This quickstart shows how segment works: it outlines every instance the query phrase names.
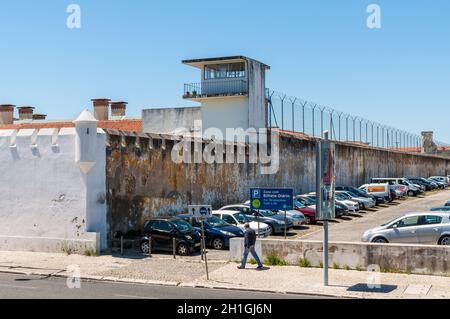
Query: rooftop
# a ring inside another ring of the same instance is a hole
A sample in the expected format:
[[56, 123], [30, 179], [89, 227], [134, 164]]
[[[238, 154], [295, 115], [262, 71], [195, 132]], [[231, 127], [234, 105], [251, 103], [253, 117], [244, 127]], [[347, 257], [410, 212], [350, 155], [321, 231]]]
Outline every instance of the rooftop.
[[251, 61], [255, 61], [265, 66], [267, 70], [271, 67], [259, 61], [249, 58], [245, 56], [227, 56], [225, 57], [207, 58], [195, 59], [183, 60], [182, 63], [188, 65], [195, 67], [200, 68], [205, 64], [212, 62], [232, 63], [239, 62]]

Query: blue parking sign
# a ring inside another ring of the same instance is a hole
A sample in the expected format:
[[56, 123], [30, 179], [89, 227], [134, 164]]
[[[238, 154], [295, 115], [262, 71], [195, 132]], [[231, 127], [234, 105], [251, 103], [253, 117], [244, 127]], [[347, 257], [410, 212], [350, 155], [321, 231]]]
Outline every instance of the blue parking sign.
[[293, 189], [285, 188], [278, 188], [274, 189], [270, 188], [252, 188], [250, 191], [250, 204], [252, 209], [269, 210], [277, 210], [282, 211], [293, 210], [294, 207], [293, 202], [294, 193]]

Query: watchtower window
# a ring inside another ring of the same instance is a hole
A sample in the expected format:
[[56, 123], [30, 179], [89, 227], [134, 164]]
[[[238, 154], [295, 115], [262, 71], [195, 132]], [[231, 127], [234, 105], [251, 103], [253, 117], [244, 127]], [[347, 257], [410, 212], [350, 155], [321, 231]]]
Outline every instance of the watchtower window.
[[219, 64], [209, 65], [205, 65], [205, 80], [215, 79], [236, 78], [244, 78], [246, 75], [245, 67], [245, 63], [244, 62], [240, 63]]

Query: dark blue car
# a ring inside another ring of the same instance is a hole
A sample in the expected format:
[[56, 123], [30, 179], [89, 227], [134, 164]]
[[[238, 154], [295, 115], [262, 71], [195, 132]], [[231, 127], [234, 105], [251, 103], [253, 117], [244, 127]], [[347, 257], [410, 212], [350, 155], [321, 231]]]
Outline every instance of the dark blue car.
[[[238, 227], [229, 224], [217, 217], [211, 216], [204, 222], [204, 226], [205, 236], [206, 245], [218, 250], [228, 249], [230, 245], [230, 239], [238, 237], [244, 237], [243, 231]], [[197, 230], [201, 233], [201, 224], [199, 220], [191, 214], [181, 214], [176, 217], [184, 220], [193, 226]]]

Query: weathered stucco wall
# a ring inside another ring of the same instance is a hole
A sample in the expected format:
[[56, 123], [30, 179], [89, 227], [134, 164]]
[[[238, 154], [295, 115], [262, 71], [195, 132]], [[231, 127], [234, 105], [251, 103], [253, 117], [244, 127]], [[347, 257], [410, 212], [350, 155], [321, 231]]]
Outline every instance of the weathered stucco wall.
[[151, 109], [144, 109], [142, 112], [142, 127], [144, 132], [171, 134], [180, 134], [181, 130], [192, 131], [196, 130], [194, 121], [201, 121], [201, 107], [189, 107], [187, 108], [173, 108]]
[[[114, 131], [108, 131], [109, 135], [107, 162], [108, 218], [111, 231], [126, 231], [140, 228], [148, 217], [162, 215], [168, 215], [186, 211], [189, 204], [212, 204], [214, 208], [247, 200], [250, 187], [293, 187], [296, 193], [313, 191], [315, 186], [315, 141], [282, 136], [280, 143], [280, 171], [273, 175], [261, 175], [259, 164], [175, 164], [171, 158], [171, 152], [174, 142], [167, 135], [164, 140], [161, 136], [153, 135], [153, 142], [143, 133], [139, 139], [134, 136], [126, 136]], [[393, 176], [418, 175], [422, 176], [446, 174], [449, 161], [441, 158], [396, 152], [392, 152], [340, 143], [337, 147], [337, 182], [358, 186], [369, 181], [372, 176]]]

